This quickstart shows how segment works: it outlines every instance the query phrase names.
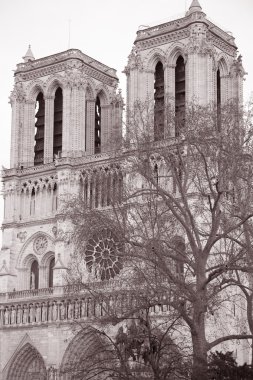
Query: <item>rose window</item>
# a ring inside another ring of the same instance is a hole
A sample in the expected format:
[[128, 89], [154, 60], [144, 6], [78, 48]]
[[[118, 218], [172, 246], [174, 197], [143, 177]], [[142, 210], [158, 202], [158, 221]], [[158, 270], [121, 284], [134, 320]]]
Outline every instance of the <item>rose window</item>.
[[96, 275], [102, 279], [100, 280], [108, 280], [115, 277], [119, 273], [122, 268], [122, 244], [116, 237], [109, 229], [103, 229], [102, 231], [97, 233], [90, 239], [89, 239], [86, 247], [85, 256], [86, 266], [91, 273], [94, 269], [96, 271]]

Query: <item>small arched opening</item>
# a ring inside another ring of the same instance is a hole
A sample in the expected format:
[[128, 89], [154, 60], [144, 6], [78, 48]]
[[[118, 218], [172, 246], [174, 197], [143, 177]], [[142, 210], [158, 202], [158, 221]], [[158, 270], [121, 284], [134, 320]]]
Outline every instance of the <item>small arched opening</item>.
[[184, 125], [185, 115], [185, 65], [183, 57], [180, 55], [177, 60], [176, 62], [175, 73], [175, 108], [176, 124], [176, 128], [175, 135], [178, 136], [180, 131], [180, 128]]
[[45, 103], [44, 98], [42, 92], [40, 92], [37, 97], [36, 99], [35, 108], [35, 127], [34, 148], [34, 165], [39, 165], [43, 164], [44, 158], [44, 136], [45, 114]]
[[221, 80], [220, 71], [218, 68], [217, 72], [216, 81], [217, 94], [216, 92], [217, 109], [217, 126], [218, 130], [220, 130], [221, 124]]
[[62, 130], [63, 110], [63, 97], [62, 90], [60, 87], [56, 90], [55, 94], [54, 105], [54, 122], [53, 143], [53, 156], [58, 155], [56, 156], [60, 157], [62, 150]]
[[48, 279], [49, 277], [49, 282], [48, 284], [49, 288], [53, 287], [53, 271], [55, 264], [55, 259], [54, 257], [52, 258], [51, 259], [49, 263], [49, 274]]
[[162, 62], [159, 61], [156, 65], [155, 69], [154, 78], [154, 139], [155, 141], [160, 140], [164, 138], [164, 70]]
[[38, 261], [36, 260], [34, 260], [31, 265], [30, 274], [30, 289], [38, 289], [39, 285], [39, 268]]
[[101, 106], [100, 99], [97, 95], [95, 105], [95, 154], [101, 152]]

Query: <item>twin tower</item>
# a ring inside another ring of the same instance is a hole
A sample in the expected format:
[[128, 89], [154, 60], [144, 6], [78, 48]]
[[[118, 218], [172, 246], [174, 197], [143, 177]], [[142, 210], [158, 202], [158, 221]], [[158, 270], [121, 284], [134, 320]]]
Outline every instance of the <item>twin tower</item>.
[[[122, 132], [122, 118], [123, 102], [121, 93], [117, 91], [118, 81], [115, 70], [74, 49], [39, 59], [35, 59], [29, 47], [22, 63], [18, 64], [14, 75], [15, 83], [10, 99], [12, 110], [11, 153], [10, 169], [4, 169], [2, 174], [4, 199], [3, 242], [0, 258], [0, 379], [26, 380], [28, 372], [36, 371], [44, 375], [53, 368], [56, 377], [63, 360], [68, 363], [68, 352], [74, 355], [68, 346], [70, 339], [64, 327], [73, 316], [69, 311], [76, 307], [64, 294], [65, 275], [70, 259], [71, 247], [67, 238], [66, 227], [59, 213], [62, 195], [83, 190], [91, 208], [108, 208], [116, 191], [120, 191], [124, 177], [121, 170], [120, 150], [118, 145]], [[165, 123], [165, 109], [168, 103], [177, 113], [182, 112], [193, 99], [203, 105], [212, 104], [221, 105], [231, 99], [242, 101], [242, 87], [244, 71], [232, 34], [221, 29], [208, 20], [197, 0], [193, 1], [185, 17], [159, 25], [139, 30], [124, 71], [127, 78], [126, 112], [131, 112], [136, 101], [150, 101], [154, 118], [154, 141], [175, 135], [176, 131], [167, 130]], [[111, 279], [120, 275], [120, 268], [116, 271], [105, 271], [104, 278]], [[80, 319], [85, 302], [82, 298], [78, 303]], [[50, 334], [45, 331], [55, 334], [54, 351], [50, 344]], [[79, 353], [78, 345], [73, 345]]]

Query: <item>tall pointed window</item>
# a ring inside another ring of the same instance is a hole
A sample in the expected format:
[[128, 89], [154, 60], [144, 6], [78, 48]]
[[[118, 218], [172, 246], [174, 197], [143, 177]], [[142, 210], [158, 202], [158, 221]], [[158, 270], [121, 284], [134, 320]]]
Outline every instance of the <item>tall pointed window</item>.
[[43, 164], [44, 158], [44, 134], [45, 112], [45, 104], [43, 95], [40, 91], [36, 99], [35, 120], [35, 132], [34, 153], [34, 165], [38, 165]]
[[62, 125], [63, 105], [63, 100], [62, 89], [58, 88], [55, 93], [54, 106], [54, 123], [53, 144], [53, 154], [56, 155], [60, 155], [62, 151]]
[[156, 66], [155, 68], [154, 81], [154, 139], [155, 141], [160, 140], [164, 138], [164, 73], [163, 64], [159, 61]]
[[184, 60], [182, 56], [179, 56], [176, 62], [175, 75], [175, 107], [176, 125], [176, 129], [175, 133], [177, 137], [179, 135], [180, 127], [184, 124], [185, 116], [185, 67]]
[[53, 271], [55, 264], [55, 258], [53, 258], [50, 260], [49, 267], [49, 286], [50, 288], [53, 287]]
[[37, 260], [34, 260], [31, 265], [30, 276], [30, 289], [38, 289], [39, 283], [39, 269]]
[[100, 101], [99, 97], [96, 98], [95, 109], [95, 153], [100, 153], [101, 151], [101, 108]]
[[218, 68], [217, 73], [216, 85], [217, 87], [217, 120], [217, 126], [218, 130], [220, 130], [221, 124], [221, 84], [220, 71]]

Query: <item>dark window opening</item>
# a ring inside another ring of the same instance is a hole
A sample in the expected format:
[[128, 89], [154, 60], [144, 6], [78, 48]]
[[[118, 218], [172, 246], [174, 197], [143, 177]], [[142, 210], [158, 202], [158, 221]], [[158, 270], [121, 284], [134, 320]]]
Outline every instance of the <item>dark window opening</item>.
[[35, 214], [35, 189], [33, 186], [30, 199], [30, 214], [31, 216]]
[[55, 93], [54, 106], [54, 123], [53, 144], [53, 153], [54, 157], [56, 155], [60, 156], [60, 155], [62, 151], [62, 122], [63, 116], [62, 118], [63, 112], [63, 100], [62, 89], [58, 88]]
[[217, 126], [218, 130], [220, 130], [221, 124], [221, 84], [220, 71], [218, 68], [217, 73], [217, 82], [216, 80], [217, 88]]
[[35, 133], [34, 154], [34, 165], [39, 165], [43, 164], [44, 158], [44, 135], [45, 113], [45, 104], [43, 96], [44, 95], [40, 92], [37, 97], [36, 99], [35, 110]]
[[154, 80], [154, 139], [155, 141], [160, 140], [164, 138], [164, 73], [163, 64], [160, 62], [158, 62], [155, 69]]
[[30, 289], [38, 289], [39, 285], [39, 270], [38, 263], [35, 259], [32, 263], [31, 267], [30, 276]]
[[175, 75], [175, 108], [176, 124], [175, 135], [179, 137], [180, 128], [184, 126], [185, 116], [185, 67], [184, 60], [182, 56], [179, 56], [176, 62]]
[[53, 198], [52, 211], [57, 211], [58, 207], [58, 195], [57, 184], [55, 183], [53, 187]]
[[49, 267], [49, 286], [50, 288], [53, 287], [53, 271], [55, 264], [55, 258], [53, 258], [50, 260]]
[[101, 151], [101, 108], [100, 101], [99, 97], [96, 98], [95, 109], [95, 153], [100, 153]]

